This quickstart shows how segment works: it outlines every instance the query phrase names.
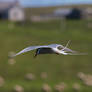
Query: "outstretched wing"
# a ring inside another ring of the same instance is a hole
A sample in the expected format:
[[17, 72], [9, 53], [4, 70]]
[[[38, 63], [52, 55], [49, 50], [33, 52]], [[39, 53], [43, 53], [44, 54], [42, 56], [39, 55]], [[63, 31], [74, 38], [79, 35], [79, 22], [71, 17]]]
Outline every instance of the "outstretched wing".
[[14, 55], [13, 56], [13, 57], [21, 54], [26, 52], [40, 48], [50, 48], [50, 46], [46, 45], [48, 46], [43, 45], [45, 46], [31, 46], [24, 49]]

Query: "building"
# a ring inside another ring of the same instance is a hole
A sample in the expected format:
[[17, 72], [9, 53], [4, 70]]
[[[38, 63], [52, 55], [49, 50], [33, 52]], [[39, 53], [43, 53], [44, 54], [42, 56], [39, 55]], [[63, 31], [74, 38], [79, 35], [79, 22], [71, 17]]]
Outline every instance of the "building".
[[54, 12], [54, 16], [55, 15], [59, 17], [64, 17], [71, 13], [72, 9], [70, 8], [58, 8], [60, 9], [56, 9]]
[[5, 3], [7, 2], [1, 2], [0, 0], [0, 19], [8, 19], [8, 10], [12, 7], [14, 3], [13, 2], [9, 2]]
[[23, 21], [24, 19], [24, 13], [23, 9], [19, 3], [18, 0], [17, 0], [10, 2], [9, 1], [3, 2], [5, 1], [0, 2], [0, 19], [6, 19], [12, 21]]
[[83, 13], [84, 13], [86, 19], [90, 20], [91, 18], [92, 20], [92, 7], [89, 7], [85, 9]]
[[25, 18], [24, 14], [24, 10], [18, 5], [15, 6], [11, 8], [10, 9], [8, 13], [9, 16], [8, 17], [9, 20], [14, 21], [23, 21]]

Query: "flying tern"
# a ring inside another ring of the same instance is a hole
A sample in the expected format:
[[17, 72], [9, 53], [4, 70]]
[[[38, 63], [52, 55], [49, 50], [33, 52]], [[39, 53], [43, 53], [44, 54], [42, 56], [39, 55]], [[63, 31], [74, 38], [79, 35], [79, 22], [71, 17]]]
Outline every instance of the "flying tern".
[[25, 48], [19, 52], [12, 56], [14, 57], [21, 54], [29, 51], [36, 50], [34, 57], [35, 57], [40, 54], [56, 54], [61, 55], [59, 54], [68, 55], [85, 55], [85, 53], [79, 53], [76, 51], [72, 50], [68, 48], [67, 48], [70, 41], [69, 40], [65, 47], [63, 45], [57, 44], [44, 45], [40, 46], [30, 46], [26, 48]]

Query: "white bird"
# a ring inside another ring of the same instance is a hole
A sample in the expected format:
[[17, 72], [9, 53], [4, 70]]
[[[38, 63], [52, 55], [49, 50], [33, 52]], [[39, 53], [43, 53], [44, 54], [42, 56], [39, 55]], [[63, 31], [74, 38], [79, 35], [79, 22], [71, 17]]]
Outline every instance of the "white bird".
[[40, 46], [30, 46], [22, 50], [16, 54], [12, 56], [14, 57], [21, 54], [32, 50], [36, 50], [34, 57], [35, 57], [40, 54], [56, 54], [60, 55], [58, 54], [69, 55], [85, 55], [85, 53], [79, 53], [76, 51], [74, 51], [68, 48], [67, 47], [70, 41], [68, 41], [67, 45], [64, 47], [63, 45], [57, 44], [44, 45]]

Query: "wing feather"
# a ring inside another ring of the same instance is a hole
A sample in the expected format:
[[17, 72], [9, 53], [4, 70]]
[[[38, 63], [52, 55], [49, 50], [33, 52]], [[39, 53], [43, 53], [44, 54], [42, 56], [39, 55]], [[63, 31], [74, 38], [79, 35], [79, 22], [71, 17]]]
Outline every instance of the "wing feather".
[[14, 55], [13, 56], [13, 57], [21, 54], [26, 52], [40, 48], [50, 48], [50, 46], [44, 46], [46, 45], [42, 46], [32, 46], [25, 48], [19, 52]]

